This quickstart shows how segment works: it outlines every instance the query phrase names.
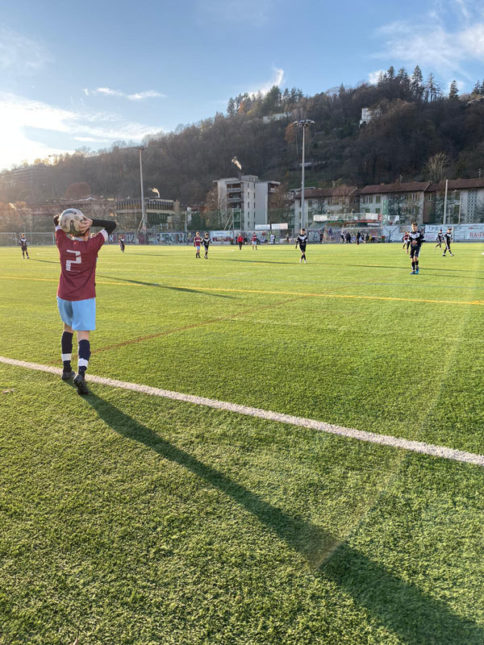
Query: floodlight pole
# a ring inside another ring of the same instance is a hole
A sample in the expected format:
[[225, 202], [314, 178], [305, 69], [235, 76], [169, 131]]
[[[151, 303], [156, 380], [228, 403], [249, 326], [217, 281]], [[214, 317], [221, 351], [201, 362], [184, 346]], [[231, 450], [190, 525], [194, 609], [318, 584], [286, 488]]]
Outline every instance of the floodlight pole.
[[443, 224], [445, 227], [447, 216], [447, 209], [448, 189], [448, 179], [446, 179], [445, 183], [444, 202], [443, 220]]
[[142, 212], [141, 226], [143, 233], [146, 233], [147, 227], [146, 212], [144, 198], [143, 176], [142, 161], [142, 153], [145, 147], [141, 146], [138, 148], [139, 152], [140, 179], [141, 204], [141, 214]]
[[305, 206], [304, 199], [305, 177], [305, 133], [307, 128], [311, 125], [315, 123], [313, 120], [307, 119], [301, 120], [292, 122], [294, 123], [292, 124], [302, 128], [303, 135], [302, 140], [302, 144], [301, 185], [301, 228], [305, 228]]

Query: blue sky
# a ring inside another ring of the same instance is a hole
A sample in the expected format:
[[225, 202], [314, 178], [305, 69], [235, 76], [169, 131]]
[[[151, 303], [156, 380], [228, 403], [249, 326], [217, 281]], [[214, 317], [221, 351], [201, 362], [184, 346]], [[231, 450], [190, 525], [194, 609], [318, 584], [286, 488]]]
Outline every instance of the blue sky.
[[192, 123], [225, 111], [228, 99], [242, 92], [264, 92], [276, 83], [283, 89], [297, 87], [309, 95], [340, 85], [355, 86], [358, 82], [376, 79], [381, 69], [405, 67], [409, 74], [418, 63], [426, 77], [432, 70], [445, 91], [454, 78], [463, 92], [471, 90], [476, 80], [484, 80], [484, 3], [480, 0], [421, 0], [360, 2], [356, 0], [299, 0], [128, 0], [18, 0], [0, 5], [0, 169], [85, 147], [95, 151], [121, 140], [138, 142], [147, 134], [173, 130], [180, 124]]

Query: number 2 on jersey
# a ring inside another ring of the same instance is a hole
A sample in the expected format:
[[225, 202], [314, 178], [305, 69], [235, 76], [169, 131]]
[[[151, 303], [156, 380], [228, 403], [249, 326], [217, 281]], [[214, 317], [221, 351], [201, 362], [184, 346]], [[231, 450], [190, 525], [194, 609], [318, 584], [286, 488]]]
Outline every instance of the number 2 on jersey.
[[81, 252], [73, 250], [67, 250], [67, 253], [70, 253], [75, 254], [76, 258], [72, 260], [66, 260], [66, 269], [67, 271], [71, 271], [71, 266], [74, 264], [81, 264]]

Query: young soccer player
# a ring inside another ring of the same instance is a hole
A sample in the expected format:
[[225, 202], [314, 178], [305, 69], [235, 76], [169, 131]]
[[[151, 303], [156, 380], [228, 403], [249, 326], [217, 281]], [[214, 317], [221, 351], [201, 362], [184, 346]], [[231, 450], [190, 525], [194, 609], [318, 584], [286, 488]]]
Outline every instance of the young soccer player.
[[419, 230], [416, 222], [412, 222], [412, 229], [409, 234], [410, 242], [410, 255], [412, 266], [412, 270], [411, 274], [419, 274], [419, 256], [422, 243], [424, 241], [424, 237], [423, 233]]
[[121, 236], [119, 239], [119, 244], [121, 252], [123, 252], [124, 254], [125, 248], [125, 241], [124, 236]]
[[436, 240], [436, 244], [434, 248], [438, 248], [436, 247], [442, 248], [442, 242], [444, 241], [444, 237], [442, 231], [442, 229], [440, 229], [437, 235]]
[[307, 263], [306, 256], [306, 248], [308, 237], [304, 228], [302, 228], [296, 240], [296, 244], [295, 248], [297, 249], [299, 245], [301, 253], [300, 263]]
[[[77, 331], [78, 347], [78, 375], [73, 379], [80, 395], [90, 394], [85, 379], [90, 353], [90, 331], [95, 330], [95, 312], [96, 308], [95, 287], [95, 274], [98, 252], [117, 225], [113, 220], [92, 220], [85, 217], [80, 226], [78, 236], [69, 236], [58, 226], [59, 216], [54, 216], [56, 244], [60, 255], [61, 271], [57, 296], [58, 307], [63, 324], [61, 344], [63, 367], [62, 380], [70, 380], [74, 375], [71, 366], [73, 332]], [[90, 238], [90, 227], [102, 227], [101, 231]], [[77, 209], [66, 209], [81, 214]]]
[[444, 236], [445, 246], [445, 248], [443, 254], [444, 258], [446, 256], [446, 252], [449, 251], [450, 256], [453, 256], [453, 253], [451, 252], [452, 232], [452, 228], [450, 227], [449, 226]]
[[256, 233], [254, 232], [251, 239], [252, 245], [253, 250], [256, 250], [257, 252], [258, 241]]
[[242, 250], [242, 247], [244, 243], [244, 238], [241, 233], [237, 238], [237, 242], [239, 247], [239, 250]]
[[210, 244], [211, 241], [208, 233], [206, 232], [202, 241], [204, 248], [204, 258], [207, 259], [208, 259], [208, 252]]
[[406, 249], [406, 253], [408, 254], [410, 243], [410, 239], [408, 231], [405, 231], [402, 239], [403, 241], [402, 249]]
[[202, 240], [198, 231], [197, 231], [193, 241], [195, 249], [196, 249], [196, 258], [200, 258], [200, 248]]
[[21, 246], [23, 260], [26, 256], [28, 260], [29, 258], [28, 249], [28, 245], [27, 240], [24, 233], [22, 233], [19, 241], [19, 245]]

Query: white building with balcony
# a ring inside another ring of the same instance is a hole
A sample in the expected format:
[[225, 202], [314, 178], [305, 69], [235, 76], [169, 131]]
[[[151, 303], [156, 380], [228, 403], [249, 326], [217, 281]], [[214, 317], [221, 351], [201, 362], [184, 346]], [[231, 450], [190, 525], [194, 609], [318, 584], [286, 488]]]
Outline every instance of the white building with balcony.
[[257, 176], [249, 175], [243, 175], [239, 177], [223, 178], [214, 181], [217, 185], [218, 208], [224, 216], [227, 223], [227, 228], [243, 231], [253, 231], [256, 225], [268, 224], [269, 202], [269, 195], [276, 190], [280, 183], [276, 181], [260, 181]]

